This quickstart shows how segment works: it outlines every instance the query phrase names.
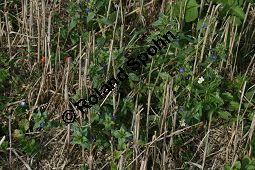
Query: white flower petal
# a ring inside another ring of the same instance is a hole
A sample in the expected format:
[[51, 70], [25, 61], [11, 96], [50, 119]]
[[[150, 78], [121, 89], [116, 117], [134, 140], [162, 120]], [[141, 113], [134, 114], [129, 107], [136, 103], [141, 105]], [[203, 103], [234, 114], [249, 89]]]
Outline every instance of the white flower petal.
[[24, 106], [25, 104], [25, 102], [23, 101], [19, 103], [21, 104], [19, 105]]
[[203, 76], [202, 78], [201, 76], [198, 80], [198, 83], [201, 84], [204, 80]]
[[185, 120], [181, 119], [183, 120], [180, 120], [179, 122], [181, 126], [182, 127], [186, 126]]

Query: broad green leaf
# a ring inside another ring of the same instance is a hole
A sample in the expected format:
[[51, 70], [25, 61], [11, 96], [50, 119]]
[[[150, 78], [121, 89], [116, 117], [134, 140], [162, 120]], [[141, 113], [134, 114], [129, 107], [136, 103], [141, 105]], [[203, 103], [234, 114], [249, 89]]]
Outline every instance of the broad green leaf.
[[248, 156], [247, 155], [243, 157], [245, 158], [242, 159], [242, 166], [247, 167], [245, 166], [249, 165], [249, 163], [250, 161]]
[[244, 1], [245, 0], [238, 0], [238, 2], [239, 6], [243, 5]]
[[79, 90], [76, 90], [76, 93], [72, 96], [70, 97], [74, 100], [77, 101], [81, 98], [81, 94]]
[[15, 129], [13, 135], [13, 136], [15, 139], [19, 139], [23, 137], [24, 137], [24, 133], [20, 130], [19, 129]]
[[161, 72], [160, 74], [159, 72], [159, 76], [164, 80], [166, 80], [170, 77], [169, 74], [165, 72]]
[[75, 33], [73, 32], [70, 36], [70, 37], [72, 44], [74, 44], [78, 42], [79, 41], [79, 37], [76, 31]]
[[240, 161], [236, 161], [235, 166], [236, 168], [241, 169], [241, 162]]
[[174, 86], [174, 90], [175, 92], [178, 91], [178, 90], [180, 86], [176, 84]]
[[232, 13], [236, 16], [242, 19], [244, 19], [245, 14], [240, 6], [236, 6], [232, 8]]
[[129, 79], [132, 81], [139, 81], [139, 77], [135, 74], [133, 73], [129, 73]]
[[8, 141], [3, 141], [1, 145], [0, 144], [0, 149], [3, 149], [1, 150], [7, 151], [7, 149], [9, 146]]
[[173, 7], [173, 14], [176, 18], [177, 17], [180, 15], [180, 4], [178, 0], [177, 2]]
[[255, 169], [255, 165], [248, 165], [247, 168], [247, 170], [254, 170]]
[[9, 75], [8, 70], [6, 69], [0, 69], [0, 82], [2, 82], [6, 80]]
[[111, 165], [111, 170], [115, 170], [119, 168], [116, 167], [118, 167], [116, 163], [112, 162]]
[[69, 27], [69, 31], [71, 31], [75, 26], [76, 28], [77, 22], [77, 20], [73, 19], [72, 19]]
[[214, 96], [213, 94], [213, 101], [211, 101], [218, 105], [223, 105], [224, 103], [223, 99], [221, 98], [218, 92], [216, 92]]
[[23, 119], [19, 122], [19, 126], [22, 131], [25, 132], [29, 129], [29, 121], [27, 119]]
[[236, 1], [237, 0], [228, 0], [228, 5], [230, 6], [235, 5]]
[[91, 112], [91, 123], [97, 121], [99, 121], [99, 115], [95, 112]]
[[231, 170], [231, 166], [229, 165], [225, 165], [224, 170]]
[[196, 30], [199, 31], [201, 29], [206, 28], [207, 24], [205, 21], [204, 17], [203, 19], [199, 20], [197, 24]]
[[229, 101], [233, 100], [233, 97], [231, 93], [227, 92], [221, 94], [222, 98]]
[[105, 17], [103, 18], [98, 20], [99, 22], [99, 23], [107, 25], [111, 25], [112, 23], [110, 20]]
[[222, 117], [222, 118], [227, 120], [228, 119], [232, 116], [231, 115], [229, 112], [225, 111], [220, 111], [218, 112], [220, 117]]
[[245, 96], [248, 98], [246, 99], [253, 100], [251, 99], [255, 98], [255, 91], [250, 91], [248, 92], [247, 92]]
[[231, 101], [230, 104], [230, 109], [233, 111], [237, 111], [239, 108], [239, 103], [237, 102]]
[[96, 13], [90, 12], [87, 17], [87, 23], [89, 23], [89, 21], [90, 21], [94, 18], [95, 14]]
[[231, 18], [230, 19], [231, 23], [232, 23], [236, 26], [240, 26], [242, 23], [241, 19], [240, 18], [233, 15], [229, 17]]
[[197, 2], [195, 1], [197, 0], [189, 0], [186, 7], [185, 20], [187, 22], [191, 22], [195, 20], [196, 18], [197, 20], [198, 14], [198, 8], [199, 6]]

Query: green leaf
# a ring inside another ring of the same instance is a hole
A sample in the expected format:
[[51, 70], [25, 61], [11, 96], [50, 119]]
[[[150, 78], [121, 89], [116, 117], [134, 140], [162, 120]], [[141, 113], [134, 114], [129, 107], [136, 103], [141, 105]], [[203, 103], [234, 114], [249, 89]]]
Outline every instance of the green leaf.
[[110, 20], [105, 17], [103, 17], [103, 18], [98, 20], [99, 22], [99, 23], [107, 25], [111, 25], [112, 23]]
[[69, 27], [69, 31], [71, 31], [75, 26], [76, 28], [77, 22], [77, 20], [73, 19], [72, 19]]
[[231, 16], [230, 19], [234, 24], [234, 25], [239, 26], [243, 23], [242, 22], [240, 18], [235, 16]]
[[216, 105], [220, 106], [224, 104], [224, 102], [222, 98], [220, 97], [218, 92], [216, 92], [213, 96], [212, 94], [212, 98], [208, 98], [212, 100], [210, 101]]
[[244, 1], [245, 0], [238, 0], [238, 2], [239, 6], [243, 5]]
[[111, 128], [114, 123], [112, 120], [112, 117], [110, 115], [106, 114], [105, 116], [105, 120], [103, 122], [104, 125], [106, 130], [111, 130]]
[[248, 98], [246, 99], [252, 100], [255, 96], [255, 90], [247, 92], [246, 91], [246, 95], [244, 95]]
[[245, 14], [240, 6], [236, 6], [232, 8], [230, 9], [232, 9], [232, 13], [236, 16], [242, 19], [244, 19]]
[[81, 97], [81, 95], [80, 90], [76, 90], [76, 93], [72, 96], [71, 97], [73, 100], [78, 101]]
[[29, 129], [29, 121], [27, 119], [23, 119], [19, 122], [19, 126], [22, 131], [25, 132]]
[[94, 18], [95, 14], [94, 12], [90, 12], [87, 17], [87, 23], [89, 23], [89, 21], [90, 21]]
[[8, 141], [2, 141], [4, 142], [0, 145], [0, 149], [5, 150], [3, 151], [7, 151], [7, 149], [9, 146]]
[[248, 167], [247, 165], [247, 170], [254, 170], [255, 168], [255, 166], [253, 165], [249, 165]]
[[93, 111], [91, 113], [91, 123], [97, 121], [99, 121], [99, 114], [98, 116], [97, 112]]
[[224, 170], [230, 170], [231, 168], [231, 166], [229, 165], [225, 165]]
[[241, 169], [241, 162], [240, 161], [236, 161], [235, 166], [236, 168]]
[[165, 72], [161, 72], [160, 74], [159, 72], [159, 76], [164, 80], [166, 80], [170, 77], [169, 74]]
[[135, 74], [133, 73], [129, 73], [129, 79], [132, 81], [139, 81], [139, 77]]
[[8, 70], [6, 69], [0, 69], [0, 83], [4, 82], [7, 78], [9, 75]]
[[230, 110], [233, 111], [237, 111], [238, 108], [239, 110], [239, 103], [237, 102], [231, 101], [230, 104]]
[[228, 120], [231, 116], [231, 114], [229, 112], [225, 111], [220, 111], [218, 112], [221, 118], [222, 117], [224, 119]]
[[31, 156], [40, 149], [40, 148], [39, 144], [34, 140], [36, 139], [27, 138], [25, 138], [21, 140], [21, 147], [24, 152], [28, 155]]
[[205, 26], [203, 27], [206, 27], [207, 23], [206, 23], [204, 18], [200, 20], [199, 20], [197, 24], [196, 30], [198, 31], [203, 28], [200, 27], [204, 24]]
[[180, 4], [178, 0], [177, 2], [173, 7], [173, 14], [176, 18], [177, 17], [180, 15]]
[[199, 6], [197, 2], [195, 1], [197, 0], [189, 0], [186, 7], [185, 20], [187, 22], [191, 22], [198, 18], [198, 8]]
[[89, 169], [88, 165], [83, 165], [81, 168], [81, 170], [89, 170]]
[[24, 133], [20, 130], [19, 129], [15, 129], [13, 135], [13, 136], [15, 139], [19, 139], [23, 137], [24, 137]]
[[84, 130], [83, 128], [81, 129], [76, 129], [76, 131], [74, 131], [73, 138], [73, 139], [72, 143], [74, 144], [78, 144], [82, 146], [83, 148], [87, 148], [88, 150], [89, 146], [89, 142], [86, 136], [87, 136], [87, 127], [84, 127]]
[[231, 93], [227, 92], [221, 94], [222, 98], [229, 101], [233, 100], [233, 95]]
[[236, 1], [237, 0], [228, 0], [228, 5], [230, 6], [235, 5]]
[[244, 168], [249, 165], [250, 161], [249, 157], [247, 155], [243, 157], [245, 158], [242, 159], [242, 168]]
[[112, 162], [111, 165], [111, 170], [117, 170], [117, 166], [118, 167], [116, 163]]
[[78, 42], [79, 40], [79, 34], [78, 36], [77, 32], [72, 32], [72, 35], [71, 33], [70, 37], [72, 44], [74, 44]]

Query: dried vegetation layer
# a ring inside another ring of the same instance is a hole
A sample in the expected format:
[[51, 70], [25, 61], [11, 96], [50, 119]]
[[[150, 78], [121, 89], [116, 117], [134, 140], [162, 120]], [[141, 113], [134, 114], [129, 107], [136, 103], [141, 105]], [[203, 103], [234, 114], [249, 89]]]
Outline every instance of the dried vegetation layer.
[[[60, 1], [23, 0], [16, 3], [12, 1], [5, 1], [0, 3], [0, 50], [8, 55], [8, 62], [12, 63], [11, 76], [3, 92], [3, 96], [13, 96], [13, 102], [8, 103], [8, 107], [4, 112], [9, 113], [19, 101], [15, 89], [10, 89], [8, 84], [15, 83], [16, 79], [12, 76], [21, 76], [24, 81], [19, 81], [18, 92], [24, 94], [28, 108], [23, 116], [29, 120], [29, 125], [33, 124], [32, 114], [38, 108], [45, 106], [44, 110], [48, 113], [47, 117], [50, 121], [54, 120], [61, 122], [61, 113], [70, 107], [70, 95], [74, 94], [77, 89], [88, 92], [91, 88], [93, 83], [93, 76], [89, 72], [90, 64], [96, 60], [95, 53], [98, 48], [94, 40], [100, 36], [108, 38], [103, 47], [109, 49], [110, 56], [106, 77], [115, 65], [112, 55], [115, 49], [127, 45], [126, 52], [131, 54], [133, 46], [128, 46], [131, 41], [133, 32], [141, 27], [150, 32], [159, 31], [150, 25], [157, 20], [160, 12], [166, 11], [167, 5], [175, 2], [170, 0], [154, 1], [129, 1], [120, 3], [117, 12], [116, 19], [113, 23], [106, 25], [97, 25], [94, 31], [80, 30], [87, 33], [87, 41], [80, 39], [73, 46], [71, 38], [65, 39], [61, 37], [62, 29], [67, 29], [73, 17], [67, 14], [68, 1], [64, 0]], [[162, 111], [155, 113], [152, 107], [156, 102], [151, 95], [151, 91], [148, 92], [146, 105], [135, 104], [135, 108], [132, 114], [132, 126], [133, 140], [129, 142], [127, 149], [121, 153], [118, 163], [118, 169], [146, 169], [150, 167], [157, 169], [174, 169], [183, 168], [187, 163], [191, 168], [216, 169], [222, 169], [226, 163], [234, 164], [245, 155], [251, 155], [251, 147], [249, 143], [253, 135], [255, 116], [249, 127], [248, 131], [244, 132], [245, 119], [241, 119], [228, 124], [228, 122], [215, 120], [202, 122], [192, 125], [181, 126], [177, 120], [178, 109], [176, 101], [177, 95], [174, 91], [174, 85], [172, 81], [165, 81]], [[9, 128], [10, 134], [5, 139], [11, 142], [7, 153], [0, 150], [0, 167], [5, 168], [11, 165], [13, 169], [77, 169], [86, 164], [92, 169], [109, 168], [114, 154], [109, 148], [101, 150], [95, 145], [91, 145], [89, 150], [83, 148], [79, 145], [71, 144], [72, 132], [69, 125], [34, 132], [31, 128], [24, 134], [40, 140], [41, 149], [32, 156], [28, 156], [20, 150], [18, 141], [13, 134], [20, 120], [17, 115], [7, 116], [3, 114], [0, 118], [1, 124]], [[254, 84], [255, 78], [255, 54], [254, 50], [255, 36], [255, 8], [254, 4], [246, 4], [246, 13], [245, 18], [240, 29], [230, 22], [230, 18], [225, 18], [220, 23], [217, 19], [219, 12], [219, 6], [208, 4], [205, 14], [208, 20], [208, 26], [204, 32], [197, 32], [194, 26], [190, 31], [190, 35], [195, 34], [198, 38], [195, 53], [189, 57], [194, 57], [193, 75], [203, 71], [200, 66], [213, 43], [217, 41], [222, 41], [224, 46], [228, 46], [226, 60], [218, 63], [218, 71], [225, 75], [226, 79], [234, 80], [238, 73], [251, 77], [250, 82], [245, 82], [240, 90], [240, 106], [247, 100], [254, 109], [254, 102], [248, 100], [243, 91]], [[144, 126], [140, 119], [142, 110], [146, 110], [152, 114], [156, 115], [159, 122], [157, 129], [145, 125], [151, 140], [143, 146], [139, 145], [140, 126]], [[117, 90], [111, 94], [114, 113], [118, 111], [118, 101], [121, 95]], [[84, 121], [90, 122], [91, 112], [87, 115], [78, 114], [78, 122], [81, 127]], [[180, 10], [180, 17], [177, 24], [179, 30], [185, 29], [183, 18], [184, 14]], [[174, 74], [174, 62], [170, 62], [164, 67], [169, 67], [169, 75]], [[135, 43], [143, 43], [147, 35], [136, 37]], [[131, 90], [129, 94], [135, 103], [137, 92]], [[63, 53], [71, 57], [71, 60], [64, 60]], [[243, 109], [238, 115], [243, 117], [247, 110]], [[70, 63], [76, 60], [77, 67], [73, 68]], [[109, 1], [107, 17], [113, 2]], [[112, 142], [112, 135], [107, 133], [108, 140]], [[222, 30], [225, 34], [219, 35], [216, 30]], [[150, 82], [149, 78], [145, 78], [144, 83]], [[46, 61], [42, 60], [42, 55], [46, 57]], [[111, 143], [112, 148], [117, 143]], [[190, 155], [184, 158], [185, 153]], [[188, 99], [191, 94], [186, 94]], [[112, 74], [116, 74], [113, 68]], [[159, 67], [154, 69], [160, 71]], [[212, 33], [208, 29], [213, 29]], [[67, 34], [72, 34], [70, 30]], [[175, 143], [177, 140], [180, 144]]]

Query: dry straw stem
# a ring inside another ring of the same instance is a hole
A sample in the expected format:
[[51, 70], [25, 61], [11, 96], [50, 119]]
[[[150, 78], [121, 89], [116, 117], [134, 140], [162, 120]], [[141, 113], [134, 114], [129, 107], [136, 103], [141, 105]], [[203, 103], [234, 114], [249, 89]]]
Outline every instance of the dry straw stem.
[[169, 135], [165, 135], [169, 132], [167, 131], [166, 131], [161, 134], [160, 134], [157, 138], [155, 134], [154, 137], [152, 141], [147, 143], [145, 146], [146, 146], [145, 149], [138, 154], [126, 167], [127, 168], [131, 165], [132, 165], [134, 161], [135, 161], [148, 149], [154, 144], [157, 142], [161, 142], [160, 141], [165, 139], [166, 138], [173, 137], [171, 136], [179, 135], [187, 130], [195, 127], [203, 125], [202, 124], [202, 122], [191, 126], [189, 126], [179, 130], [174, 131], [176, 132], [170, 133]]
[[9, 151], [14, 153], [18, 158], [25, 166], [28, 170], [32, 170], [28, 163], [25, 162], [22, 158], [16, 151], [15, 149], [11, 148], [7, 148]]
[[3, 142], [4, 142], [6, 137], [4, 135], [0, 141], [0, 146], [1, 146]]

